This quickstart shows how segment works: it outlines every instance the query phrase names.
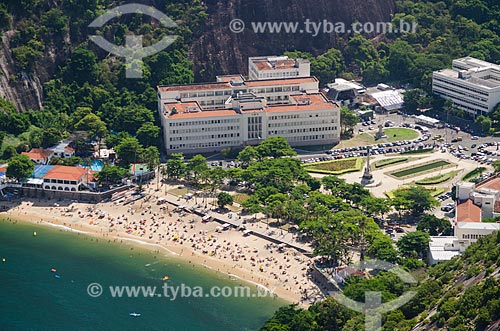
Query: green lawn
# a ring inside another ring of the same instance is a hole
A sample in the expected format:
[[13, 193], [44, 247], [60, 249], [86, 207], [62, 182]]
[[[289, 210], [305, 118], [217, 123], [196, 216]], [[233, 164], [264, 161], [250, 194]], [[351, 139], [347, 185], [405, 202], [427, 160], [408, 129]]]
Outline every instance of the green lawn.
[[406, 157], [394, 157], [396, 158], [391, 158], [383, 159], [374, 163], [374, 167], [376, 168], [380, 168], [394, 164], [395, 164], [407, 161], [410, 158]]
[[388, 174], [399, 179], [403, 179], [404, 178], [422, 174], [429, 171], [440, 168], [443, 169], [452, 165], [450, 162], [443, 160], [433, 161], [428, 163], [417, 165], [401, 170], [394, 171], [389, 173]]
[[303, 165], [307, 171], [311, 172], [329, 174], [337, 175], [345, 173], [358, 171], [361, 170], [363, 163], [363, 158], [346, 158], [348, 159], [343, 159], [328, 161], [306, 164]]
[[412, 140], [418, 138], [418, 132], [412, 129], [404, 128], [388, 128], [383, 130], [384, 132], [387, 136], [387, 141], [390, 142], [394, 142], [404, 140]]
[[457, 170], [456, 171], [452, 171], [447, 173], [431, 177], [416, 181], [415, 183], [419, 185], [434, 185], [446, 182], [455, 177], [455, 176], [461, 171]]
[[385, 128], [383, 130], [387, 137], [379, 140], [375, 140], [375, 134], [379, 131], [375, 130], [359, 134], [350, 139], [341, 141], [341, 143], [335, 147], [340, 148], [352, 147], [369, 145], [378, 143], [382, 143], [416, 139], [419, 135], [418, 132], [412, 129], [404, 128]]
[[470, 181], [474, 179], [487, 170], [486, 169], [485, 167], [480, 167], [471, 171], [465, 175], [462, 179], [464, 181]]

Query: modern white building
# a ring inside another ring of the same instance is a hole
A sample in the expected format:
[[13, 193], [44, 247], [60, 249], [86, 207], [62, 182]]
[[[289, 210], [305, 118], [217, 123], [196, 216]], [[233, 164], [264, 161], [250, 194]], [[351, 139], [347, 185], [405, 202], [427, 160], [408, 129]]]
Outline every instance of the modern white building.
[[461, 240], [456, 237], [452, 236], [432, 236], [429, 244], [428, 261], [431, 266], [437, 263], [450, 260], [454, 257], [462, 254], [471, 243], [469, 240]]
[[433, 92], [444, 98], [452, 100], [455, 106], [475, 116], [491, 112], [500, 101], [500, 65], [494, 64], [471, 57], [466, 57], [453, 60], [452, 69], [445, 69], [433, 72], [432, 88]]
[[67, 158], [71, 157], [75, 155], [75, 150], [71, 147], [69, 146], [71, 142], [72, 141], [67, 140], [63, 140], [56, 145], [49, 148], [47, 149], [53, 151], [53, 157], [63, 158]]
[[319, 91], [319, 81], [314, 77], [310, 77], [283, 79], [255, 80], [246, 81], [239, 75], [231, 75], [229, 76], [218, 76], [216, 83], [207, 83], [183, 85], [163, 86], [158, 86], [158, 108], [161, 113], [162, 104], [174, 102], [180, 100], [184, 102], [197, 102], [202, 109], [224, 108], [227, 100], [232, 96], [242, 93], [253, 93], [259, 96], [265, 97], [268, 104], [277, 104], [286, 102], [290, 94], [296, 94], [301, 92], [312, 93]]
[[310, 61], [306, 59], [292, 59], [287, 56], [265, 56], [261, 57], [250, 57], [249, 60], [248, 73], [249, 80], [275, 79], [286, 78], [310, 77]]
[[160, 116], [163, 129], [165, 145], [168, 153], [182, 152], [190, 154], [204, 152], [214, 152], [229, 147], [239, 147], [247, 145], [254, 145], [271, 136], [284, 136], [292, 146], [327, 144], [338, 143], [340, 135], [340, 110], [338, 104], [330, 101], [321, 93], [304, 93], [290, 94], [279, 104], [269, 103], [267, 98], [253, 93], [239, 93], [227, 99], [223, 108], [204, 109], [198, 101], [175, 100], [171, 101], [161, 101]]
[[[310, 71], [306, 65], [307, 70], [294, 75], [286, 75], [296, 77], [247, 80], [240, 74], [217, 76], [216, 82], [196, 84], [168, 86], [158, 86], [158, 111], [160, 116], [167, 153], [183, 152], [187, 154], [219, 151], [228, 147], [239, 147], [247, 145], [254, 145], [271, 136], [284, 136], [293, 146], [333, 144], [340, 140], [340, 109], [338, 104], [325, 98], [319, 91], [319, 82], [317, 78], [308, 76]], [[293, 60], [286, 58], [270, 58], [274, 64]], [[250, 63], [257, 65], [261, 58], [251, 58]], [[290, 67], [290, 72], [296, 69]]]

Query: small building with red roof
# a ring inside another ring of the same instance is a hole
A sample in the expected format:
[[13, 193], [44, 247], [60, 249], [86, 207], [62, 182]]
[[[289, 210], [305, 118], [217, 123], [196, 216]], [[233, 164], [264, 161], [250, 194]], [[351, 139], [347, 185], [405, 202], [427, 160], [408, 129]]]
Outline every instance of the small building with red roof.
[[89, 179], [90, 171], [88, 168], [83, 168], [70, 166], [54, 165], [43, 177], [43, 188], [47, 190], [72, 191], [79, 191], [82, 185], [87, 185]]
[[21, 154], [29, 157], [31, 161], [32, 161], [36, 164], [40, 164], [43, 165], [48, 164], [53, 155], [53, 151], [47, 149], [39, 148], [33, 148], [28, 152], [22, 152]]

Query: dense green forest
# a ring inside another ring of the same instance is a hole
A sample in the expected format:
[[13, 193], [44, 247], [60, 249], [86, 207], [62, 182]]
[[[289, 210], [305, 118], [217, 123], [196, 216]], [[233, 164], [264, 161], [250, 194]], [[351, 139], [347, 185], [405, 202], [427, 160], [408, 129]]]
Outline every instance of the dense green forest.
[[[99, 30], [88, 28], [89, 23], [109, 9], [123, 3], [109, 0], [63, 0], [56, 6], [45, 0], [7, 1], [0, 4], [0, 30], [14, 29], [15, 34], [10, 43], [11, 50], [17, 71], [30, 73], [36, 63], [49, 53], [62, 57], [61, 64], [54, 73], [53, 78], [44, 84], [44, 111], [28, 111], [19, 115], [13, 106], [4, 100], [0, 100], [0, 131], [4, 131], [1, 159], [8, 159], [13, 153], [25, 151], [32, 147], [46, 147], [71, 133], [85, 132], [91, 135], [83, 138], [103, 138], [119, 132], [107, 141], [108, 147], [118, 146], [124, 138], [138, 139], [141, 148], [158, 145], [160, 129], [155, 118], [157, 101], [156, 86], [160, 84], [192, 83], [194, 78], [186, 46], [199, 30], [206, 16], [201, 0], [156, 1], [153, 5], [168, 14], [177, 24], [178, 28], [168, 29], [146, 15], [128, 15], [112, 21]], [[145, 45], [154, 44], [166, 34], [174, 34], [179, 36], [175, 43], [165, 50], [145, 59], [142, 79], [125, 79], [125, 68], [123, 60], [110, 55], [88, 40], [89, 34], [101, 34], [112, 43], [123, 44], [125, 35], [134, 33], [143, 35]]]
[[496, 63], [500, 62], [500, 23], [498, 19], [500, 12], [500, 2], [493, 0], [460, 0], [430, 1], [398, 0], [397, 11], [392, 20], [393, 26], [399, 26], [399, 21], [416, 22], [418, 26], [416, 33], [390, 34], [370, 40], [361, 35], [353, 35], [338, 49], [331, 49], [316, 57], [300, 50], [291, 50], [288, 54], [310, 58], [312, 62], [312, 72], [325, 83], [337, 76], [349, 78], [362, 78], [366, 84], [376, 84], [383, 81], [388, 81], [398, 84], [408, 84], [430, 91], [431, 75], [432, 71], [449, 67], [453, 59], [468, 55]]

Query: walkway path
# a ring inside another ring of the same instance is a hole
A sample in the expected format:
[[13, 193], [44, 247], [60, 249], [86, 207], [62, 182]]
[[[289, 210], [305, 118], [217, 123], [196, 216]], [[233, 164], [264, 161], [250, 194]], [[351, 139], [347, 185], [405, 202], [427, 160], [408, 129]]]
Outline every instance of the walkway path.
[[249, 223], [243, 224], [243, 219], [235, 213], [230, 213], [233, 215], [230, 219], [228, 214], [222, 214], [211, 210], [207, 212], [201, 208], [201, 204], [196, 204], [196, 199], [192, 198], [187, 201], [181, 197], [168, 193], [165, 198], [167, 202], [177, 207], [180, 206], [184, 206], [186, 210], [193, 212], [202, 217], [206, 215], [211, 216], [213, 220], [223, 224], [227, 223], [236, 228], [243, 226], [252, 231], [252, 235], [256, 235], [260, 237], [276, 244], [284, 244], [297, 250], [305, 254], [312, 254], [312, 248], [308, 245], [297, 241], [292, 233], [286, 231], [268, 227], [262, 228], [260, 222], [256, 223]]

